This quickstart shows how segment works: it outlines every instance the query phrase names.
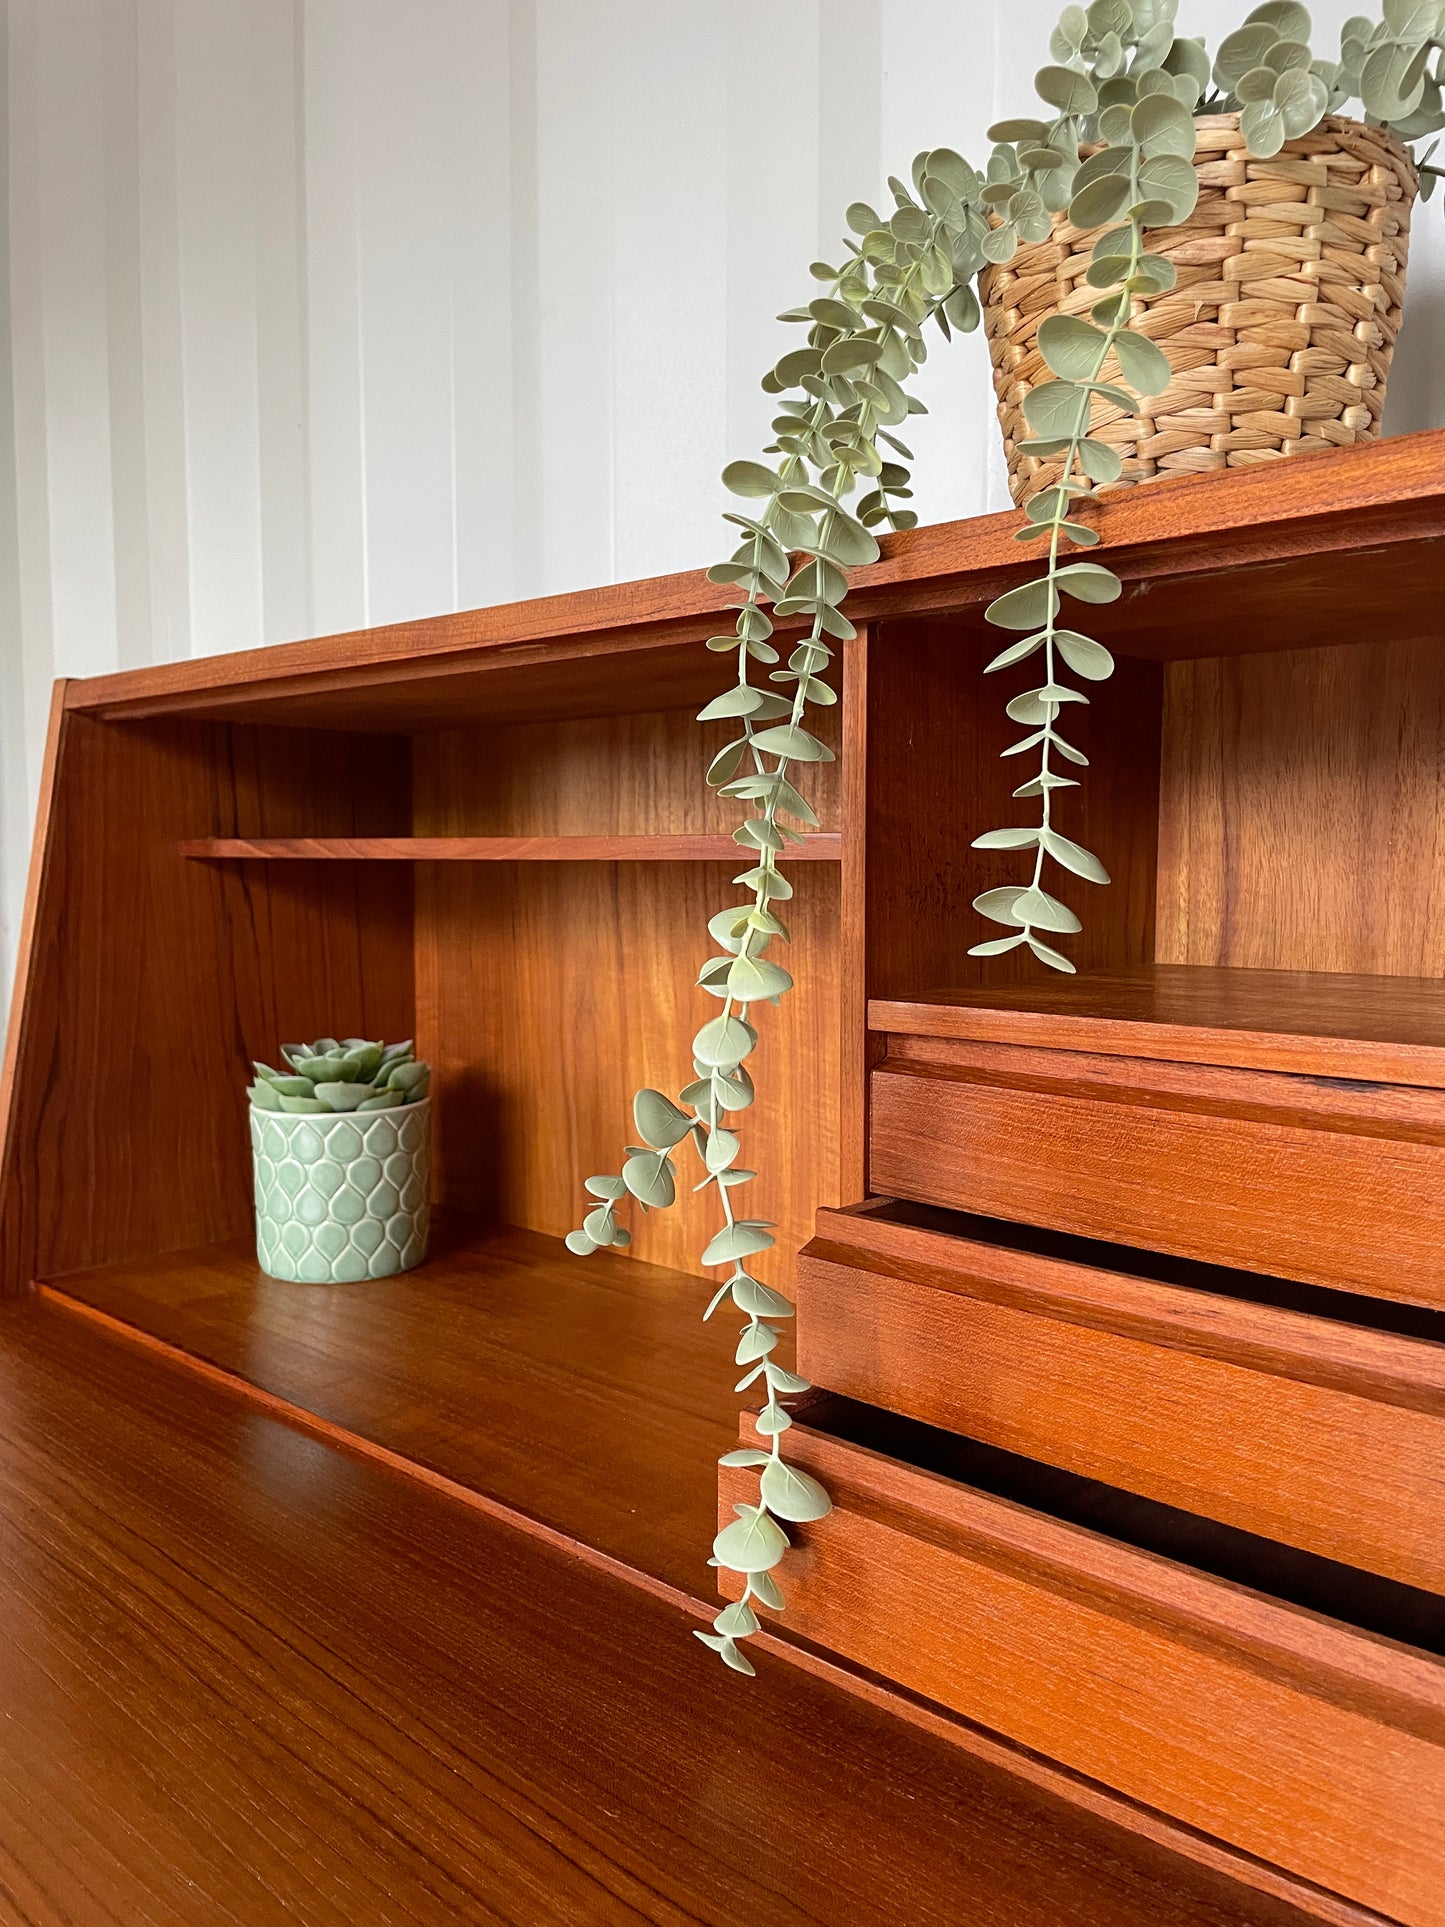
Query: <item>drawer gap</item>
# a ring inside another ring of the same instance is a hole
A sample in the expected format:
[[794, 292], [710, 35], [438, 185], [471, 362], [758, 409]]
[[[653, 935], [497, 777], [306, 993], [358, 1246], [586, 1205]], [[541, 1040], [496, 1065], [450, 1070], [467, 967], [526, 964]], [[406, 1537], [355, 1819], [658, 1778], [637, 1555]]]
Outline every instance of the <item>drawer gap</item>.
[[857, 1214], [871, 1221], [901, 1225], [1187, 1289], [1214, 1294], [1445, 1345], [1445, 1311], [1307, 1283], [908, 1200], [893, 1199], [870, 1203]]
[[[797, 1410], [808, 1429], [1023, 1506], [1030, 1510], [1367, 1631], [1445, 1656], [1445, 1598], [1203, 1517], [832, 1392], [816, 1391]], [[1341, 1480], [1348, 1482], [1349, 1468], [1341, 1466]]]

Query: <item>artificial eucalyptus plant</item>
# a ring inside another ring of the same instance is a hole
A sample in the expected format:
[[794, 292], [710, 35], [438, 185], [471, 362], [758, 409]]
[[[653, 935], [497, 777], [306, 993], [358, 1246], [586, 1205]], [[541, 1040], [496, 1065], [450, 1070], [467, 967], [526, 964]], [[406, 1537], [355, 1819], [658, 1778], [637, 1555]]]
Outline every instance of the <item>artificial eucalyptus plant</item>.
[[[1445, 0], [1384, 0], [1382, 18], [1347, 21], [1337, 62], [1312, 56], [1309, 13], [1299, 0], [1264, 0], [1209, 58], [1203, 41], [1175, 35], [1176, 0], [1096, 0], [1064, 8], [1035, 87], [1047, 111], [991, 127], [992, 152], [982, 172], [947, 148], [918, 155], [909, 185], [891, 177], [892, 211], [852, 204], [841, 264], [813, 263], [821, 292], [780, 318], [808, 332], [762, 381], [779, 402], [767, 461], [732, 462], [722, 480], [743, 505], [724, 518], [742, 533], [733, 554], [708, 573], [741, 593], [734, 629], [706, 644], [735, 662], [735, 682], [701, 711], [698, 720], [733, 719], [738, 735], [712, 759], [707, 780], [742, 806], [740, 899], [709, 919], [716, 950], [697, 980], [722, 1006], [693, 1039], [693, 1076], [674, 1100], [652, 1089], [636, 1095], [636, 1135], [618, 1174], [588, 1178], [589, 1211], [566, 1242], [579, 1255], [631, 1242], [618, 1210], [630, 1197], [647, 1210], [675, 1202], [674, 1150], [690, 1139], [722, 1220], [700, 1258], [724, 1274], [705, 1318], [727, 1298], [742, 1316], [737, 1390], [766, 1393], [756, 1426], [768, 1447], [729, 1453], [721, 1463], [758, 1468], [761, 1490], [714, 1539], [712, 1563], [741, 1576], [743, 1594], [698, 1635], [736, 1671], [754, 1671], [738, 1642], [760, 1627], [752, 1602], [783, 1608], [774, 1570], [789, 1547], [786, 1524], [820, 1519], [831, 1507], [823, 1487], [783, 1459], [788, 1397], [809, 1385], [773, 1358], [792, 1303], [749, 1269], [774, 1243], [770, 1221], [737, 1213], [736, 1192], [758, 1174], [742, 1166], [736, 1116], [753, 1104], [758, 1005], [779, 1002], [794, 980], [770, 952], [789, 935], [778, 908], [794, 894], [779, 861], [819, 821], [797, 782], [800, 768], [833, 756], [807, 725], [809, 708], [837, 701], [826, 675], [836, 645], [856, 633], [844, 611], [848, 569], [878, 557], [874, 530], [911, 528], [909, 448], [897, 432], [922, 406], [906, 386], [926, 357], [926, 329], [971, 331], [980, 321], [976, 276], [1050, 234], [1055, 214], [1096, 235], [1087, 279], [1099, 295], [1088, 316], [1055, 314], [1040, 324], [1037, 346], [1053, 378], [1026, 397], [1027, 453], [1059, 462], [1059, 478], [1030, 499], [1017, 538], [1045, 549], [1039, 573], [990, 604], [986, 619], [1016, 636], [986, 667], [995, 672], [1040, 655], [1043, 680], [1006, 706], [1025, 734], [1004, 753], [1038, 758], [1014, 795], [1037, 806], [1035, 822], [986, 831], [973, 846], [1025, 854], [1026, 879], [982, 893], [974, 907], [1007, 933], [974, 944], [971, 955], [990, 956], [1024, 946], [1045, 966], [1074, 970], [1055, 940], [1082, 926], [1047, 886], [1049, 863], [1098, 884], [1109, 880], [1101, 861], [1054, 826], [1052, 800], [1087, 760], [1057, 727], [1065, 707], [1089, 700], [1064, 674], [1092, 683], [1112, 673], [1110, 652], [1078, 625], [1088, 607], [1118, 598], [1121, 580], [1099, 561], [1067, 558], [1100, 538], [1079, 510], [1122, 473], [1117, 451], [1089, 431], [1095, 398], [1134, 413], [1171, 378], [1164, 352], [1131, 327], [1136, 298], [1163, 294], [1175, 283], [1173, 263], [1144, 249], [1146, 232], [1186, 222], [1197, 200], [1194, 114], [1237, 113], [1250, 154], [1266, 160], [1353, 99], [1405, 141], [1444, 127]], [[797, 632], [784, 664], [773, 639], [778, 622]], [[1417, 161], [1427, 197], [1442, 172], [1429, 164], [1432, 150]]]

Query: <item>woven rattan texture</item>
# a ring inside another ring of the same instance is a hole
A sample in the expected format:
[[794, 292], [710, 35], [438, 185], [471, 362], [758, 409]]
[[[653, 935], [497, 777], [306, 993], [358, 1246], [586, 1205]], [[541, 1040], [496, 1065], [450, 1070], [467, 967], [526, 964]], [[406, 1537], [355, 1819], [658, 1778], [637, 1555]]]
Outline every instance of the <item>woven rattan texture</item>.
[[[1196, 119], [1197, 208], [1182, 226], [1149, 232], [1145, 245], [1177, 265], [1177, 285], [1165, 295], [1135, 299], [1133, 329], [1157, 342], [1171, 362], [1172, 380], [1138, 417], [1096, 398], [1090, 432], [1118, 449], [1127, 481], [1223, 469], [1373, 438], [1379, 433], [1389, 366], [1400, 321], [1416, 173], [1406, 151], [1386, 131], [1334, 116], [1268, 161], [1248, 157], [1236, 114]], [[1048, 242], [1020, 246], [1011, 262], [982, 276], [984, 314], [1013, 498], [1019, 503], [1060, 476], [1061, 462], [1018, 453], [1029, 432], [1021, 407], [1031, 388], [1051, 378], [1036, 347], [1038, 326], [1051, 313], [1085, 314], [1100, 294], [1084, 280], [1096, 231], [1080, 231], [1059, 214]], [[1121, 379], [1111, 356], [1102, 378]]]

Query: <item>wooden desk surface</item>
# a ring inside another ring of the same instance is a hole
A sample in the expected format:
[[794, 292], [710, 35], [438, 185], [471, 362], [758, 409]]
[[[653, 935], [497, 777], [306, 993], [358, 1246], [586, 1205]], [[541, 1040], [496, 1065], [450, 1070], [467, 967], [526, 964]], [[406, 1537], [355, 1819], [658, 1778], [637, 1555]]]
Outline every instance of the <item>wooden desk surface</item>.
[[26, 1927], [341, 1927], [450, 1923], [734, 1922], [1084, 1927], [1219, 1927], [1298, 1920], [1291, 1908], [1234, 1890], [783, 1663], [739, 1682], [689, 1637], [682, 1613], [385, 1469], [361, 1463], [178, 1371], [31, 1301], [0, 1312], [0, 1916]]

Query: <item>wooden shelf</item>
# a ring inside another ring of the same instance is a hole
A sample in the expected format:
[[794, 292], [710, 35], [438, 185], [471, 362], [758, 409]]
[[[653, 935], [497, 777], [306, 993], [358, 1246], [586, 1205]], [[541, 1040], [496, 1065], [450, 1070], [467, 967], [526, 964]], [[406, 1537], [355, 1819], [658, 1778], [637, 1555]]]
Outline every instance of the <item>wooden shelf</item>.
[[[181, 856], [191, 859], [230, 859], [275, 861], [579, 862], [748, 862], [751, 856], [727, 834], [716, 834], [487, 837], [226, 838], [218, 837], [185, 839], [176, 846]], [[788, 849], [788, 861], [841, 861], [843, 840], [840, 834], [816, 833]]]
[[1177, 965], [1157, 965], [1047, 981], [942, 991], [917, 1000], [873, 1000], [869, 1006], [870, 1030], [896, 1035], [1015, 1045], [1445, 1088], [1445, 980]]
[[249, 1237], [82, 1272], [42, 1286], [44, 1292], [141, 1333], [317, 1417], [334, 1430], [368, 1442], [693, 1601], [711, 1591], [707, 1554], [716, 1525], [716, 1459], [736, 1442], [728, 1334], [700, 1318], [710, 1292], [708, 1281], [614, 1253], [578, 1261], [554, 1238], [515, 1229], [485, 1230], [460, 1215], [441, 1212], [435, 1221], [432, 1254], [422, 1268], [400, 1277], [341, 1287], [282, 1284], [260, 1272]]
[[[1097, 519], [1111, 563], [1126, 584], [1120, 602], [1091, 612], [1091, 631], [1119, 652], [1158, 660], [1305, 646], [1358, 633], [1377, 641], [1434, 633], [1438, 600], [1438, 543], [1445, 526], [1445, 431], [1434, 431], [1130, 491], [1100, 506]], [[71, 684], [73, 707], [113, 720], [185, 714], [388, 732], [455, 727], [468, 720], [593, 715], [703, 702], [719, 688], [718, 663], [697, 645], [727, 618], [732, 592], [700, 571], [94, 678]], [[1034, 569], [1013, 539], [1019, 517], [1012, 510], [885, 537], [879, 562], [851, 572], [850, 613], [857, 622], [954, 610], [979, 623], [978, 647], [994, 652], [980, 621], [987, 602]]]

